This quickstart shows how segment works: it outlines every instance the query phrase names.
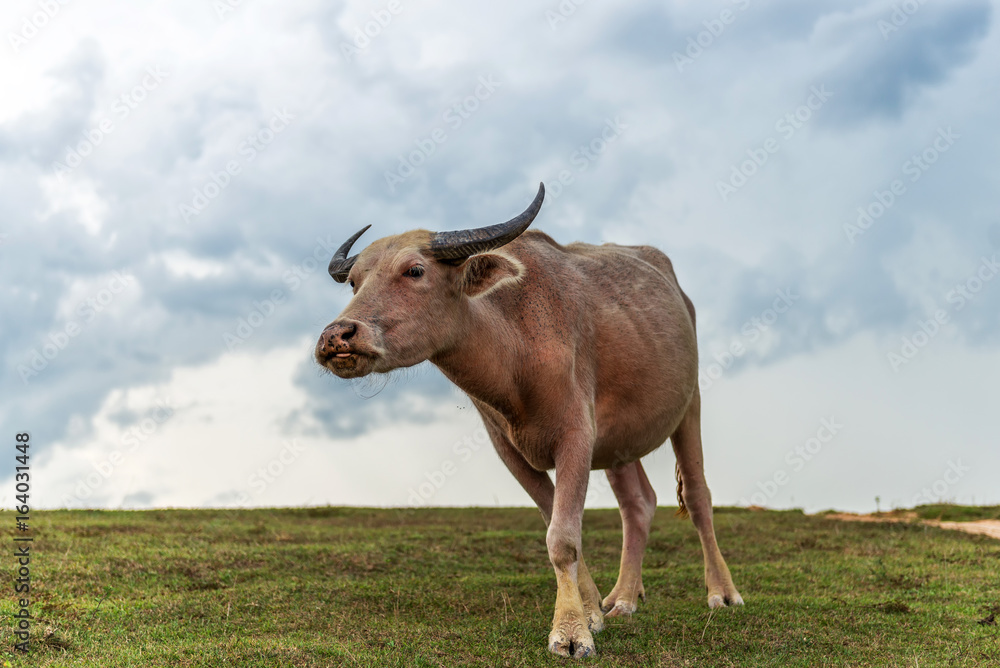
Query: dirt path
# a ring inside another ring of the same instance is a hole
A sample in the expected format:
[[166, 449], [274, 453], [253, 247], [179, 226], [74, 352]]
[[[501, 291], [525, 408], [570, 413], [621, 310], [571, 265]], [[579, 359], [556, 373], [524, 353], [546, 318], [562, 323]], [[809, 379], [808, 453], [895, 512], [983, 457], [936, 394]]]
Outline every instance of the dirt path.
[[985, 535], [1000, 540], [1000, 520], [982, 520], [967, 522], [941, 521], [925, 520], [926, 523], [934, 526], [938, 526], [945, 529], [950, 529], [964, 531], [968, 533]]
[[824, 515], [826, 518], [844, 521], [867, 522], [921, 522], [927, 525], [945, 529], [962, 531], [967, 533], [985, 535], [1000, 540], [1000, 520], [982, 520], [963, 522], [931, 520], [920, 520], [916, 514], [911, 512], [888, 514], [869, 514], [835, 513]]

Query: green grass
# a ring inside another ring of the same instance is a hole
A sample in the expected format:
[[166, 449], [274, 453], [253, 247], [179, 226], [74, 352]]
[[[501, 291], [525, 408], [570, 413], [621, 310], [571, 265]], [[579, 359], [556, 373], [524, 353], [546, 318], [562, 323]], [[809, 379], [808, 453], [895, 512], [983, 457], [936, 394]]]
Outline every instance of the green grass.
[[919, 505], [914, 509], [918, 516], [923, 519], [950, 521], [999, 520], [1000, 520], [1000, 506], [965, 506], [950, 504]]
[[[33, 653], [13, 654], [10, 624], [6, 622], [2, 656], [14, 666], [184, 667], [189, 666], [565, 666], [545, 650], [555, 591], [540, 515], [531, 509], [456, 509], [388, 510], [319, 508], [311, 509], [227, 511], [58, 511], [33, 513]], [[664, 507], [658, 512], [645, 563], [646, 604], [629, 620], [612, 620], [596, 639], [599, 655], [590, 666], [1000, 666], [1000, 625], [979, 624], [992, 610], [1000, 614], [1000, 541], [913, 524], [848, 523], [800, 513], [717, 509], [717, 534], [747, 606], [709, 613], [705, 603], [700, 546], [693, 526]], [[588, 564], [603, 594], [616, 579], [621, 535], [617, 511], [587, 511], [583, 544]], [[13, 594], [9, 589], [1, 613], [10, 620]], [[13, 571], [13, 549], [5, 550], [8, 572]]]

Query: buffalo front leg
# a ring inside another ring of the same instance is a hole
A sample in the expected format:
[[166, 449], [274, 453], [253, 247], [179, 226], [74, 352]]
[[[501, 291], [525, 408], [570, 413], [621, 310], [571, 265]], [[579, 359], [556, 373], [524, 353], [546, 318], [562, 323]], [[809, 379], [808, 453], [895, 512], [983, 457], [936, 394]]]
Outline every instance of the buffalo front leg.
[[636, 611], [639, 598], [645, 599], [641, 571], [643, 558], [656, 506], [656, 496], [639, 460], [620, 467], [607, 469], [606, 474], [619, 504], [623, 530], [623, 544], [619, 576], [615, 587], [603, 601], [602, 609], [609, 617], [628, 616]]
[[743, 600], [733, 583], [729, 569], [718, 547], [714, 530], [711, 495], [705, 479], [700, 427], [700, 395], [697, 389], [690, 406], [671, 440], [677, 458], [679, 501], [685, 505], [698, 532], [703, 551], [705, 566], [705, 580], [708, 592], [708, 604], [710, 608], [718, 608], [730, 605], [743, 605]]
[[[547, 527], [551, 526], [555, 488], [548, 473], [534, 469], [514, 447], [503, 431], [492, 424], [488, 418], [488, 414], [484, 414], [484, 422], [498, 455], [538, 507]], [[581, 553], [578, 577], [578, 587], [586, 615], [588, 629], [593, 634], [600, 632], [604, 627], [600, 592], [589, 573]], [[486, 409], [479, 409], [484, 413]]]
[[588, 627], [588, 618], [579, 584], [589, 577], [582, 556], [582, 522], [584, 505], [590, 470], [590, 446], [582, 443], [577, 447], [565, 447], [556, 457], [556, 478], [553, 511], [546, 538], [548, 553], [556, 575], [557, 591], [553, 624], [549, 637], [549, 651], [559, 655], [580, 658], [596, 654], [593, 638]]

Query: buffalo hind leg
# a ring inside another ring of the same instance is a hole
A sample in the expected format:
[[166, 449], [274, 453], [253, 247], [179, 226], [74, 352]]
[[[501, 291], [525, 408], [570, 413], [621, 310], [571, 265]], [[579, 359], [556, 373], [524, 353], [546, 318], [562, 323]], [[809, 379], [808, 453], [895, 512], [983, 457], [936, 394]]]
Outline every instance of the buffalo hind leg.
[[[523, 457], [513, 446], [507, 437], [484, 416], [484, 422], [498, 455], [539, 508], [547, 528], [551, 525], [555, 487], [548, 473], [532, 468]], [[578, 577], [578, 588], [587, 618], [588, 630], [593, 634], [599, 633], [604, 627], [600, 593], [588, 570], [581, 553], [579, 562]]]
[[733, 583], [730, 572], [718, 547], [714, 530], [711, 495], [705, 479], [703, 455], [700, 430], [700, 392], [696, 389], [690, 405], [676, 432], [670, 438], [676, 455], [679, 475], [680, 502], [685, 505], [698, 532], [704, 555], [706, 584], [708, 593], [708, 604], [710, 608], [718, 608], [730, 605], [743, 605], [743, 600]]
[[623, 530], [623, 543], [619, 575], [615, 587], [603, 601], [602, 608], [608, 617], [628, 616], [636, 611], [639, 597], [645, 600], [641, 571], [643, 558], [656, 506], [656, 496], [639, 460], [618, 468], [607, 469], [606, 473], [619, 505]]

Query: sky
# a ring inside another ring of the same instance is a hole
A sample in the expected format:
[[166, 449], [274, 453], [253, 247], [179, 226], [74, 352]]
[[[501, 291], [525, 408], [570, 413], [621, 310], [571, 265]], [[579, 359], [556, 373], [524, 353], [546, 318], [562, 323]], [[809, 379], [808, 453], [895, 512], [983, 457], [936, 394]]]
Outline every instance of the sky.
[[[697, 311], [706, 473], [716, 504], [864, 511], [936, 502], [1000, 503], [1000, 264], [997, 2], [748, 0], [508, 3], [212, 0], [137, 3], [14, 0], [0, 11], [0, 193], [0, 440], [30, 431], [32, 506], [117, 508], [336, 505], [531, 505], [494, 453], [471, 402], [428, 363], [382, 377], [346, 382], [322, 371], [311, 358], [316, 339], [347, 303], [351, 292], [325, 273], [332, 250], [359, 227], [373, 225], [360, 243], [415, 228], [452, 230], [501, 222], [523, 210], [543, 181], [547, 200], [533, 225], [562, 242], [652, 244], [667, 252]], [[662, 504], [673, 503], [673, 453], [665, 446], [643, 460]], [[0, 503], [15, 506], [14, 447], [0, 461]], [[615, 505], [604, 475], [595, 471], [587, 494], [589, 508]]]

